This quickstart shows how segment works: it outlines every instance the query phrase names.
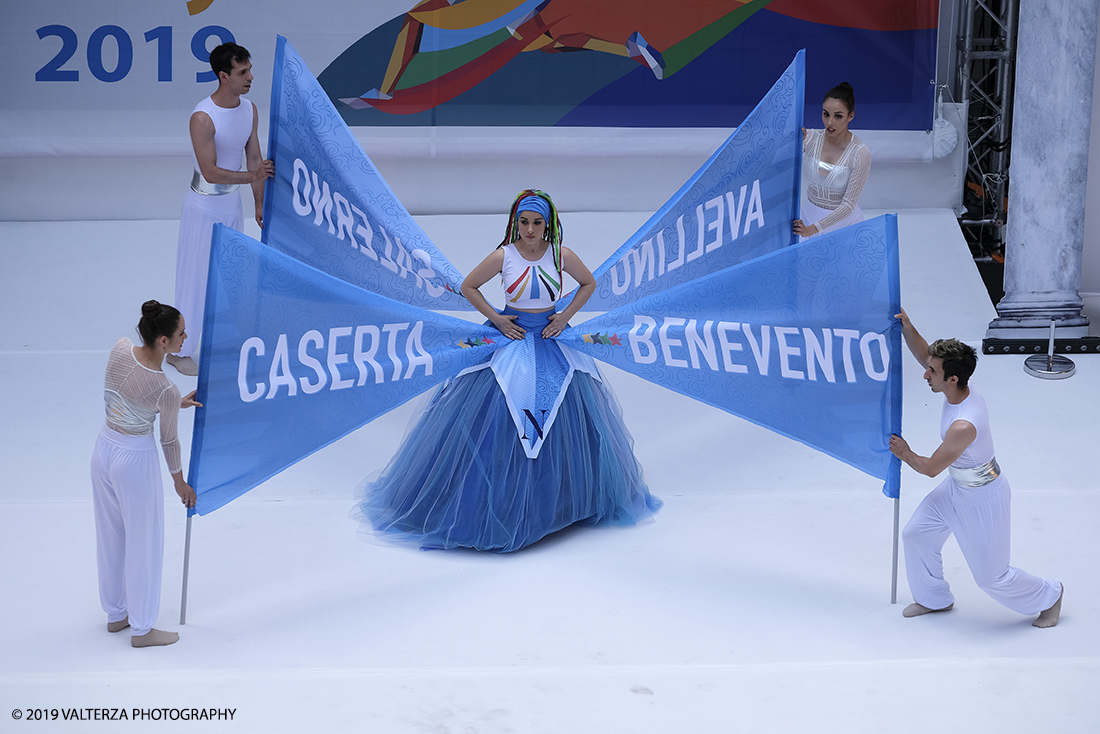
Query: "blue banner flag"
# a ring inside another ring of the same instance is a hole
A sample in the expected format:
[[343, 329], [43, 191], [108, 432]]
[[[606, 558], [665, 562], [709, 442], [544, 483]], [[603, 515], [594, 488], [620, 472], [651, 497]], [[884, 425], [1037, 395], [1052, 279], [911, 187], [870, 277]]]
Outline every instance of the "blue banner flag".
[[395, 195], [360, 146], [298, 54], [284, 37], [278, 36], [275, 56], [269, 137], [269, 158], [275, 162], [275, 176], [266, 183], [262, 242], [345, 281], [402, 302], [444, 310], [469, 310], [473, 309], [460, 292], [462, 275], [436, 248]]
[[886, 482], [882, 491], [890, 498], [900, 496], [900, 461], [888, 451], [889, 436], [901, 430], [901, 328], [894, 315], [900, 312], [897, 224], [895, 215], [883, 215], [662, 291], [570, 328], [559, 338], [570, 347], [663, 386], [746, 419], [819, 450]]
[[631, 238], [594, 272], [598, 288], [584, 308], [594, 310], [611, 309], [724, 268], [765, 255], [793, 243], [792, 221], [798, 217], [804, 95], [804, 51], [800, 51], [764, 98], [715, 153]]
[[231, 229], [216, 224], [213, 237], [201, 351], [197, 398], [204, 406], [196, 415], [188, 481], [198, 494], [194, 513], [208, 514], [296, 462], [466, 368], [486, 361], [505, 340], [495, 328], [435, 313], [361, 289], [319, 271]]

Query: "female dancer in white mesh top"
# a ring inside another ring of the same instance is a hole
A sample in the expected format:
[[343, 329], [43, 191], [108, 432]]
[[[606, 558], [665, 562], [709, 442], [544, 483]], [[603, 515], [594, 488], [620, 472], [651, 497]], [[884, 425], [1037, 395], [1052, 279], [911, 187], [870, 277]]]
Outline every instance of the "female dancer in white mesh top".
[[793, 221], [793, 232], [805, 238], [862, 221], [863, 215], [857, 201], [870, 171], [871, 158], [868, 148], [848, 127], [855, 114], [854, 90], [848, 82], [843, 82], [826, 93], [822, 108], [823, 130], [803, 130], [803, 177], [807, 187], [803, 218]]
[[168, 645], [178, 641], [178, 633], [152, 629], [159, 612], [163, 554], [163, 491], [153, 431], [154, 418], [160, 412], [160, 443], [178, 495], [186, 507], [194, 507], [195, 492], [183, 479], [180, 444], [177, 435], [177, 416], [180, 409], [198, 405], [194, 391], [181, 399], [178, 387], [161, 371], [165, 355], [178, 352], [186, 337], [184, 320], [177, 309], [151, 300], [142, 305], [142, 317], [137, 328], [144, 344], [136, 346], [125, 336], [115, 343], [107, 363], [104, 393], [106, 420], [95, 445], [91, 466], [97, 545], [97, 562], [101, 604], [107, 615], [107, 630], [114, 633], [131, 626], [131, 644], [135, 647]]

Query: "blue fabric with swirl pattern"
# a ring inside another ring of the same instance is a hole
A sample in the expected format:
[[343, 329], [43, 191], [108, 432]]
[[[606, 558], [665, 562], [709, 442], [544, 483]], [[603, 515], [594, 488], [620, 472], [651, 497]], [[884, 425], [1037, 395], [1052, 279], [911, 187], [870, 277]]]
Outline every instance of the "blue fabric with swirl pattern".
[[217, 224], [214, 230], [196, 399], [205, 406], [196, 412], [188, 480], [198, 496], [194, 512], [206, 515], [317, 450], [470, 367], [486, 362], [503, 341], [495, 328], [436, 313], [361, 289], [306, 265], [239, 232]]
[[[790, 223], [799, 216], [805, 52], [801, 50], [769, 91], [737, 129], [682, 187], [633, 235], [593, 273], [598, 287], [584, 307], [590, 310], [610, 309], [742, 262], [773, 252], [795, 242]], [[572, 293], [561, 300], [559, 309], [571, 299]]]
[[900, 294], [896, 215], [883, 215], [662, 291], [592, 319], [566, 331], [559, 339], [574, 349], [680, 393], [739, 416], [829, 454], [885, 482], [882, 492], [895, 499], [900, 493], [900, 461], [888, 451], [889, 435], [901, 432], [901, 361]]
[[527, 332], [526, 339], [505, 345], [494, 356], [513, 350], [520, 357], [509, 364], [508, 371], [528, 371], [530, 384], [543, 383], [536, 392], [550, 390], [570, 372], [553, 424], [543, 427], [544, 438], [535, 458], [528, 457], [528, 435], [535, 430], [529, 423], [524, 437], [519, 436], [495, 367], [469, 371], [441, 386], [379, 478], [366, 484], [360, 509], [375, 530], [384, 536], [429, 549], [465, 548], [502, 552], [518, 550], [572, 524], [632, 525], [654, 513], [662, 503], [648, 491], [616, 398], [596, 373], [570, 369], [558, 342], [540, 337], [551, 313], [527, 313], [508, 309]]
[[529, 339], [508, 344], [496, 329], [425, 310], [468, 307], [457, 291], [461, 277], [420, 231], [358, 146], [290, 45], [279, 39], [272, 103], [272, 150], [277, 176], [268, 183], [264, 235], [271, 248], [221, 226], [214, 233], [197, 398], [207, 406], [196, 414], [189, 480], [198, 493], [197, 514], [210, 512], [332, 441], [445, 380], [424, 414], [361, 506], [377, 530], [428, 547], [514, 551], [573, 523], [631, 524], [652, 514], [661, 504], [646, 488], [616, 401], [590, 358], [599, 359], [810, 445], [885, 481], [885, 494], [898, 497], [901, 464], [887, 450], [889, 434], [901, 432], [899, 296], [896, 217], [879, 218], [791, 246], [790, 221], [797, 217], [803, 62], [801, 53], [733, 136], [638, 233], [596, 271], [598, 291], [586, 307], [614, 309], [549, 341], [539, 336], [549, 314], [519, 314]]
[[266, 182], [262, 242], [331, 275], [387, 297], [427, 308], [464, 311], [473, 309], [460, 292], [462, 276], [423, 232], [369, 159], [299, 55], [284, 37], [278, 36], [274, 66], [268, 156], [275, 164], [275, 175]]
[[[578, 369], [600, 380], [598, 368], [591, 357], [564, 347], [555, 341], [541, 338], [541, 325], [536, 331], [528, 330], [525, 339], [509, 341], [493, 354], [489, 365], [504, 393], [508, 407], [525, 452], [529, 458], [536, 458], [547, 434], [551, 429], [573, 376]], [[530, 321], [530, 314], [508, 307], [504, 313], [516, 315], [519, 322]], [[538, 322], [545, 326], [545, 320], [540, 318]]]

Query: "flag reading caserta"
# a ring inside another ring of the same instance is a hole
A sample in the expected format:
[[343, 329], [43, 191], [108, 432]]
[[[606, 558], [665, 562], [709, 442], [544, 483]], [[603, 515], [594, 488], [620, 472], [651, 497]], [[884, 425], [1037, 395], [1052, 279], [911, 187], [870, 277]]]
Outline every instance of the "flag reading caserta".
[[900, 311], [896, 216], [884, 215], [663, 291], [582, 323], [559, 337], [570, 346], [600, 360], [802, 442], [885, 481], [884, 494], [896, 498], [900, 490], [900, 461], [888, 451], [889, 435], [901, 430], [901, 332], [894, 315]]
[[584, 308], [593, 310], [614, 308], [662, 290], [772, 252], [793, 242], [791, 223], [798, 216], [804, 86], [804, 51], [800, 51], [764, 98], [715, 154], [621, 247], [594, 272], [598, 288]]
[[503, 341], [495, 328], [438, 314], [366, 291], [321, 272], [229, 228], [217, 224], [213, 235], [197, 399], [204, 405], [195, 418], [189, 482], [197, 494], [196, 513], [206, 515], [317, 450], [463, 370], [487, 359]]
[[473, 309], [460, 292], [462, 274], [442, 255], [403, 206], [362, 149], [294, 48], [281, 35], [277, 40], [273, 79], [268, 157], [275, 162], [275, 174], [266, 185], [264, 208], [263, 242], [337, 278], [397, 300], [428, 308], [451, 310]]

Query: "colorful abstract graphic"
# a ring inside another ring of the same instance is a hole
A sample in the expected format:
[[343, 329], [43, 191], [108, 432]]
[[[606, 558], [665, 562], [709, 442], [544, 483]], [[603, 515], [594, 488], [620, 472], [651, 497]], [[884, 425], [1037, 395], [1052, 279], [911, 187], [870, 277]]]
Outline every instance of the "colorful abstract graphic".
[[[338, 57], [318, 78], [348, 125], [496, 125], [660, 127], [731, 127], [742, 119], [767, 89], [760, 80], [774, 78], [799, 49], [807, 49], [807, 90], [812, 99], [844, 79], [856, 86], [861, 126], [882, 129], [928, 129], [932, 121], [938, 0], [833, 0], [827, 3], [808, 0], [423, 0], [405, 14], [374, 29]], [[806, 113], [816, 121], [816, 103]]]

